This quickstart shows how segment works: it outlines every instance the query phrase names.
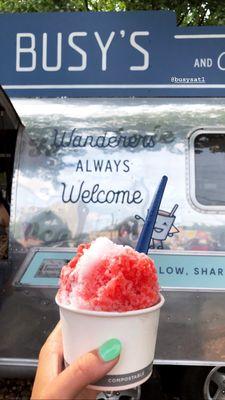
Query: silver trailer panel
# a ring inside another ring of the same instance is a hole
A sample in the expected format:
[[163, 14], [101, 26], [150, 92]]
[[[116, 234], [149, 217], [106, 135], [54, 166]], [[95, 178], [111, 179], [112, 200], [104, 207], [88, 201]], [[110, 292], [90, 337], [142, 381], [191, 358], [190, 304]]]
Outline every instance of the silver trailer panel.
[[[164, 269], [158, 264], [160, 281], [166, 298], [166, 303], [161, 313], [155, 363], [191, 365], [222, 365], [225, 361], [223, 347], [225, 334], [224, 293], [225, 284], [224, 279], [225, 220], [223, 196], [224, 123], [224, 99], [74, 99], [57, 99], [13, 99], [13, 104], [25, 127], [18, 135], [11, 203], [10, 242], [10, 258], [13, 264], [12, 282], [3, 288], [0, 322], [6, 334], [0, 345], [0, 353], [3, 366], [5, 359], [18, 359], [35, 360], [41, 344], [58, 319], [58, 311], [53, 299], [57, 289], [58, 269], [52, 277], [45, 273], [43, 282], [37, 284], [32, 280], [39, 269], [33, 274], [24, 275], [30, 267], [31, 254], [47, 248], [50, 255], [62, 251], [74, 253], [77, 245], [103, 234], [120, 243], [135, 244], [154, 191], [162, 175], [166, 174], [169, 179], [162, 203], [154, 239], [148, 255], [155, 257], [164, 257]], [[175, 253], [192, 261], [181, 270], [172, 269], [171, 257]], [[209, 145], [192, 140], [193, 136], [207, 139], [211, 133]], [[204, 175], [209, 160], [216, 168]], [[206, 185], [202, 188], [198, 186], [202, 176]], [[47, 271], [45, 264], [42, 270]]]

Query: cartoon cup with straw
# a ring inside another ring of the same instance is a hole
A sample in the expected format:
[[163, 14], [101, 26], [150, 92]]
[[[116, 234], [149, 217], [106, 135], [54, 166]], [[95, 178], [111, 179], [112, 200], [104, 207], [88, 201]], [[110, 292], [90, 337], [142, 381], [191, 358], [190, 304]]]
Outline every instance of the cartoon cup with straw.
[[164, 303], [164, 298], [159, 292], [156, 270], [153, 261], [147, 257], [147, 253], [158, 211], [167, 181], [167, 177], [163, 176], [150, 208], [136, 247], [136, 251], [127, 246], [116, 245], [106, 238], [98, 238], [90, 245], [78, 249], [76, 257], [66, 266], [62, 270], [60, 288], [56, 297], [56, 301], [59, 306], [62, 325], [64, 359], [67, 366], [81, 355], [93, 349], [98, 348], [105, 342], [112, 338], [118, 338], [122, 345], [122, 350], [119, 361], [109, 374], [99, 381], [93, 383], [90, 387], [97, 390], [110, 391], [120, 391], [138, 386], [147, 380], [152, 372], [160, 309]]
[[171, 211], [169, 212], [163, 210], [159, 210], [158, 213], [153, 231], [152, 235], [152, 239], [150, 248], [155, 248], [162, 249], [163, 247], [163, 242], [168, 238], [166, 237], [171, 237], [175, 234], [179, 232], [179, 231], [174, 224], [175, 220], [175, 213], [179, 205], [175, 204]]

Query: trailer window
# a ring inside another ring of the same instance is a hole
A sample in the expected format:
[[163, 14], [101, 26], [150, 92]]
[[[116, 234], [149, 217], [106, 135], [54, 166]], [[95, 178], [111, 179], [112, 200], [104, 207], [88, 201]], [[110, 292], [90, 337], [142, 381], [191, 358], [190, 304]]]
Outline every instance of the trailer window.
[[225, 204], [225, 132], [212, 132], [201, 130], [194, 133], [194, 134], [190, 141], [190, 172], [191, 179], [190, 183], [191, 189], [191, 200], [200, 208], [211, 210], [220, 208], [224, 210]]

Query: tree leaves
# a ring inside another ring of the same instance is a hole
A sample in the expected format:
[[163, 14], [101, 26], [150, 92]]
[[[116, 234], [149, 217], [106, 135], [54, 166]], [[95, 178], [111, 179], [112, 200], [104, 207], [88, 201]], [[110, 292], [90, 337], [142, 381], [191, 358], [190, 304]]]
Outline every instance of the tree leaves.
[[225, 25], [225, 2], [219, 2], [216, 0], [207, 0], [203, 1], [193, 0], [142, 0], [16, 0], [0, 0], [0, 12], [8, 12], [12, 13], [19, 12], [57, 12], [80, 11], [123, 11], [146, 10], [172, 10], [176, 12], [177, 20], [177, 25], [181, 25], [186, 26], [190, 25], [194, 26], [207, 25]]

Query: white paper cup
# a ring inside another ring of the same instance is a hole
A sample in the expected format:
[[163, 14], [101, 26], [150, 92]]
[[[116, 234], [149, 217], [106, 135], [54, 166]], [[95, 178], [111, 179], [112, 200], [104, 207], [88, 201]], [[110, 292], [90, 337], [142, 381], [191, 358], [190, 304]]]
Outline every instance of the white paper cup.
[[121, 312], [107, 312], [83, 310], [75, 310], [70, 306], [61, 305], [56, 296], [56, 302], [59, 307], [62, 326], [64, 356], [65, 364], [68, 365], [82, 355], [89, 351], [100, 347], [103, 343], [112, 338], [116, 338], [120, 340], [122, 344], [122, 349], [119, 362], [105, 377], [88, 387], [96, 390], [111, 391], [124, 390], [135, 387], [143, 383], [151, 376], [155, 350], [160, 309], [164, 303], [164, 298], [160, 294], [160, 301], [152, 307], [135, 311]]

